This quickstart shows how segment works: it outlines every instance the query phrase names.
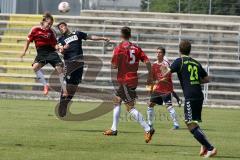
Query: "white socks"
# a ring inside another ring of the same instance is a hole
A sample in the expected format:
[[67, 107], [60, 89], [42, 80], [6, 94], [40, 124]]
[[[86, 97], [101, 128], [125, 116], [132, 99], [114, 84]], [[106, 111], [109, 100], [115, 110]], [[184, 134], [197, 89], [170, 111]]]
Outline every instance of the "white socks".
[[67, 91], [65, 79], [64, 81], [64, 73], [60, 73], [59, 76], [59, 78], [61, 85], [63, 91]]
[[37, 78], [40, 82], [41, 84], [42, 82], [43, 86], [47, 85], [47, 83], [44, 77], [43, 71], [41, 69], [36, 72], [35, 73], [37, 77]]
[[[174, 106], [169, 106], [167, 109], [170, 115], [171, 119], [172, 119], [175, 126], [179, 126], [176, 113], [174, 108], [172, 107]], [[148, 123], [149, 125], [153, 125], [154, 117], [154, 108], [152, 107], [148, 107], [147, 111], [147, 115]]]
[[175, 126], [179, 126], [176, 113], [174, 108], [172, 107], [174, 106], [170, 106], [166, 109], [169, 111], [170, 116], [172, 119]]
[[149, 126], [145, 121], [141, 113], [139, 112], [134, 108], [132, 108], [129, 112], [132, 117], [144, 128], [145, 132], [149, 132], [150, 131], [150, 127]]
[[119, 121], [121, 110], [121, 108], [119, 104], [118, 105], [114, 105], [113, 114], [113, 121], [111, 129], [112, 131], [116, 131], [117, 129], [117, 128]]
[[153, 125], [154, 117], [154, 108], [152, 107], [148, 107], [147, 112], [147, 117], [148, 123], [149, 125]]

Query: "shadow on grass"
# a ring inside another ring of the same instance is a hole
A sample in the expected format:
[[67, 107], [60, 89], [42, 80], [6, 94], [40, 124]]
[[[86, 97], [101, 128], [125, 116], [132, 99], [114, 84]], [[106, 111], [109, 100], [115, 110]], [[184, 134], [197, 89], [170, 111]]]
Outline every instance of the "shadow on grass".
[[215, 156], [215, 158], [222, 159], [240, 159], [240, 156]]
[[[98, 132], [102, 133], [105, 131], [103, 130], [96, 130], [92, 129], [94, 130], [83, 129], [80, 129], [76, 130], [72, 130], [70, 131], [83, 132]], [[119, 134], [131, 134], [142, 133], [144, 132], [127, 131], [120, 131]]]
[[151, 146], [165, 147], [176, 147], [187, 148], [185, 147], [190, 148], [199, 148], [199, 146], [187, 145], [182, 145], [168, 144], [151, 144]]
[[83, 132], [103, 132], [105, 130], [93, 130], [83, 129], [80, 129], [76, 130], [72, 130], [70, 131]]

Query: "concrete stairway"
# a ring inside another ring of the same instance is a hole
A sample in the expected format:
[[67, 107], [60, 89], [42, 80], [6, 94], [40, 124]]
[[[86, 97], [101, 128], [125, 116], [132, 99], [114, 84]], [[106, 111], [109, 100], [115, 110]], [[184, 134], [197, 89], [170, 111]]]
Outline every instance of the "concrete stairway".
[[[192, 57], [197, 59], [206, 67], [209, 58], [209, 67], [213, 82], [208, 85], [208, 104], [217, 104], [238, 105], [240, 97], [240, 64], [238, 59], [239, 43], [239, 19], [236, 17], [191, 15], [177, 14], [154, 14], [131, 12], [84, 11], [80, 17], [67, 16], [55, 16], [55, 23], [62, 21], [67, 22], [72, 30], [81, 30], [90, 34], [103, 35], [103, 34], [112, 38], [114, 43], [106, 45], [100, 42], [85, 41], [83, 46], [86, 57], [93, 56], [102, 63], [98, 64], [93, 60], [86, 60], [86, 66], [85, 70], [89, 72], [99, 72], [98, 68], [102, 68], [95, 81], [93, 77], [85, 75], [81, 90], [87, 95], [94, 95], [95, 91], [88, 88], [96, 89], [103, 94], [108, 94], [112, 93], [113, 85], [111, 76], [110, 61], [113, 48], [119, 42], [118, 35], [119, 29], [124, 25], [130, 25], [133, 31], [133, 39], [148, 55], [154, 62], [154, 53], [156, 48], [161, 45], [167, 48], [167, 55], [172, 62], [178, 55], [178, 50], [179, 34], [181, 39], [189, 39], [193, 42]], [[17, 57], [21, 52], [28, 32], [33, 25], [37, 25], [42, 17], [38, 15], [0, 15], [0, 25], [2, 29], [0, 31], [0, 84], [1, 92], [8, 95], [23, 95], [22, 91], [27, 91], [26, 95], [39, 96], [39, 92], [42, 88], [41, 84], [36, 83], [36, 79], [30, 67], [36, 52], [32, 44], [30, 51], [22, 63]], [[145, 73], [144, 66], [140, 66], [140, 87], [138, 88], [140, 97], [146, 97], [145, 80]], [[44, 70], [47, 79], [54, 70], [49, 66], [46, 66]], [[174, 74], [174, 84], [177, 92], [182, 95], [179, 84]], [[208, 47], [208, 37], [212, 38]], [[54, 97], [56, 94], [51, 93]]]

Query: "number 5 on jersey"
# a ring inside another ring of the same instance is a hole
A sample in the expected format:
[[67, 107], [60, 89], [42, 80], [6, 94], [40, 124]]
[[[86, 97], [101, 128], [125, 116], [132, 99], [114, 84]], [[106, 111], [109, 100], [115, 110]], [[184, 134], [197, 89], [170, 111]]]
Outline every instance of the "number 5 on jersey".
[[129, 64], [134, 64], [136, 60], [135, 53], [135, 51], [134, 50], [130, 50], [129, 55], [130, 53], [130, 59]]

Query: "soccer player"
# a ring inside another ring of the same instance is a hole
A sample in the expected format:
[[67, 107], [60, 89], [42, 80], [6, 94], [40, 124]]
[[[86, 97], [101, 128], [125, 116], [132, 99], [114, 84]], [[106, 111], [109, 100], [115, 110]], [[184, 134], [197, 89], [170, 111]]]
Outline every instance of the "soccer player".
[[74, 95], [77, 89], [78, 85], [81, 81], [84, 67], [83, 55], [82, 44], [82, 40], [103, 40], [108, 42], [110, 39], [105, 37], [101, 37], [93, 35], [89, 35], [86, 33], [79, 31], [77, 31], [71, 32], [65, 22], [60, 22], [57, 26], [62, 35], [59, 39], [58, 42], [58, 49], [63, 55], [65, 66], [67, 72], [65, 76], [66, 78], [67, 88], [69, 95], [65, 98], [62, 94], [60, 98], [59, 116], [63, 117], [66, 115], [67, 107], [68, 103], [70, 102]]
[[[23, 58], [23, 56], [25, 56], [27, 50], [28, 50], [30, 43], [34, 41], [37, 51], [37, 55], [32, 66], [35, 73], [39, 73], [38, 71], [45, 65], [49, 63], [56, 69], [59, 75], [59, 77], [64, 96], [68, 95], [64, 81], [63, 64], [63, 63], [58, 55], [55, 51], [57, 49], [55, 49], [57, 42], [54, 32], [51, 28], [54, 20], [53, 19], [52, 15], [48, 13], [45, 13], [42, 20], [40, 24], [40, 26], [33, 27], [30, 32], [27, 39], [27, 42], [24, 47], [24, 50], [20, 57]], [[44, 85], [44, 90], [46, 90], [47, 85], [42, 81]], [[38, 74], [37, 77], [39, 76]]]
[[154, 106], [157, 104], [162, 106], [163, 102], [165, 103], [168, 111], [173, 121], [173, 129], [179, 129], [179, 124], [177, 119], [177, 115], [173, 106], [172, 105], [172, 97], [173, 87], [172, 76], [173, 75], [169, 74], [164, 77], [162, 76], [165, 74], [163, 70], [169, 67], [170, 63], [164, 59], [165, 55], [165, 48], [161, 47], [159, 47], [156, 52], [157, 60], [152, 66], [152, 69], [153, 81], [155, 81], [155, 85], [151, 87], [151, 96], [147, 112], [148, 123], [151, 127], [153, 126], [154, 114]]
[[131, 36], [131, 29], [128, 27], [123, 27], [121, 30], [121, 37], [122, 41], [114, 50], [112, 60], [112, 67], [117, 70], [117, 80], [119, 85], [114, 97], [114, 104], [113, 115], [114, 113], [113, 121], [113, 125], [111, 129], [104, 131], [104, 135], [112, 136], [113, 135], [117, 135], [117, 130], [116, 130], [119, 118], [120, 106], [122, 100], [125, 103], [127, 110], [130, 114], [143, 128], [145, 132], [144, 136], [145, 138], [145, 142], [148, 143], [150, 142], [155, 131], [155, 130], [148, 125], [145, 121], [142, 115], [135, 107], [136, 90], [138, 83], [138, 78], [137, 73], [139, 65], [139, 60], [145, 63], [148, 70], [148, 83], [151, 83], [152, 80], [151, 75], [151, 64], [148, 58], [142, 50], [142, 49], [137, 46], [131, 42], [129, 40]]
[[196, 140], [201, 144], [200, 156], [203, 156], [207, 158], [213, 156], [217, 154], [217, 150], [208, 140], [206, 136], [201, 129], [198, 122], [202, 122], [201, 117], [202, 108], [204, 97], [202, 91], [201, 84], [209, 82], [209, 77], [199, 62], [189, 56], [191, 51], [191, 42], [184, 40], [180, 42], [179, 48], [180, 54], [180, 58], [177, 58], [172, 64], [168, 72], [174, 73], [175, 72], [177, 73], [180, 83], [182, 87], [185, 100], [184, 113], [185, 111], [185, 122], [189, 130], [193, 135]]

